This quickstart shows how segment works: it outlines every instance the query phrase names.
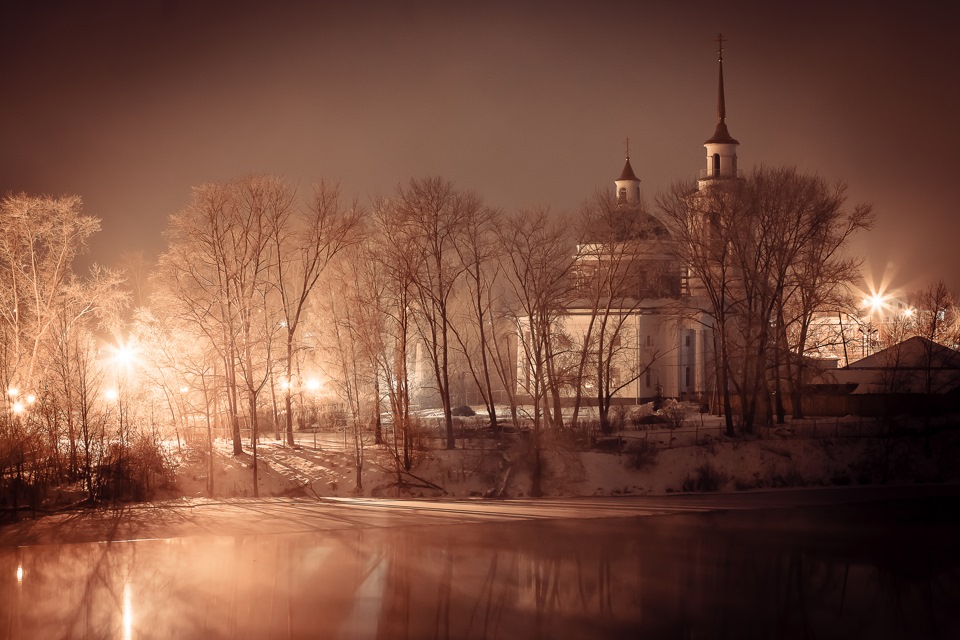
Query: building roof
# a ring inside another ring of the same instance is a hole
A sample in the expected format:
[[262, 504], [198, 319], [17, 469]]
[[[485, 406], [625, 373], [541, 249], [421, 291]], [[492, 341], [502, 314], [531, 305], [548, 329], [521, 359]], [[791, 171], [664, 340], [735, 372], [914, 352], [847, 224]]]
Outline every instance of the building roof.
[[850, 370], [909, 369], [929, 369], [960, 370], [960, 352], [920, 336], [915, 336], [904, 341], [847, 365], [844, 369]]
[[716, 129], [712, 137], [703, 144], [721, 143], [738, 144], [740, 143], [730, 135], [727, 129], [725, 122], [722, 119], [717, 125]]
[[617, 178], [617, 181], [628, 180], [635, 181], [639, 182], [640, 181], [636, 176], [632, 168], [629, 157], [628, 155], [622, 172], [619, 178]]
[[721, 43], [721, 48], [718, 52], [719, 78], [718, 79], [718, 101], [717, 105], [718, 123], [715, 131], [712, 137], [703, 144], [723, 143], [732, 144], [740, 144], [729, 134], [725, 121], [725, 101], [722, 58], [722, 34], [718, 39]]
[[852, 393], [857, 395], [901, 393], [916, 394], [946, 394], [956, 392], [960, 386], [960, 352], [922, 337], [913, 337], [909, 339], [831, 372], [836, 382], [858, 385]]

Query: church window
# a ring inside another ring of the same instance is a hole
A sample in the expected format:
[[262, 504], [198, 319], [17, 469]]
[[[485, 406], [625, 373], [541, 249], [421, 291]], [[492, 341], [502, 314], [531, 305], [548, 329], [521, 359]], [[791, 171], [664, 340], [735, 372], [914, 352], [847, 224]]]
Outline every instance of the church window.
[[651, 346], [653, 345], [652, 336], [648, 335], [646, 337], [646, 346]]
[[712, 160], [713, 162], [713, 167], [712, 176], [720, 176], [720, 154], [713, 154]]
[[685, 346], [689, 347], [691, 344], [691, 337], [688, 335], [686, 335], [685, 338]]
[[625, 201], [627, 196], [627, 190], [624, 186], [619, 189], [618, 196], [618, 200], [621, 202]]
[[646, 372], [645, 384], [648, 389], [651, 387], [651, 371], [648, 369]]
[[691, 371], [689, 366], [685, 366], [685, 385], [688, 389], [691, 385]]

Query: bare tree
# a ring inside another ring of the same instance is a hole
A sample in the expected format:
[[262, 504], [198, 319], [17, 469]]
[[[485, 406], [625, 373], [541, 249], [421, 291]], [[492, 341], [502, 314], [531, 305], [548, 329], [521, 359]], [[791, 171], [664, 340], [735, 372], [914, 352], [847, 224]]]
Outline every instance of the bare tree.
[[91, 398], [80, 395], [80, 386], [87, 378], [90, 350], [96, 351], [92, 336], [96, 330], [113, 328], [128, 299], [120, 290], [122, 280], [116, 272], [94, 266], [85, 277], [75, 274], [73, 260], [87, 249], [90, 238], [100, 227], [98, 219], [82, 215], [79, 197], [37, 197], [20, 194], [0, 200], [0, 336], [0, 375], [4, 409], [0, 415], [0, 487], [16, 506], [21, 492], [25, 489], [35, 505], [52, 483], [86, 478], [92, 499], [96, 460], [80, 461]]
[[4, 230], [0, 237], [0, 271], [2, 278], [0, 289], [0, 318], [3, 324], [3, 388], [15, 387], [26, 389], [34, 388], [42, 374], [44, 350], [58, 316], [61, 295], [71, 279], [73, 259], [86, 250], [89, 240], [100, 228], [99, 219], [81, 214], [82, 203], [79, 197], [34, 197], [21, 194], [5, 197], [0, 203], [0, 227]]
[[195, 326], [197, 335], [203, 335], [216, 352], [221, 362], [233, 443], [233, 455], [242, 455], [238, 401], [237, 370], [238, 347], [237, 336], [240, 330], [240, 320], [235, 306], [234, 255], [230, 246], [241, 232], [235, 228], [239, 223], [231, 218], [230, 189], [227, 184], [208, 184], [194, 188], [192, 201], [186, 208], [171, 216], [167, 229], [168, 249], [160, 256], [158, 266], [158, 289], [153, 295], [167, 298], [167, 303], [162, 305], [182, 321]]
[[371, 375], [375, 376], [375, 369], [372, 365], [357, 338], [362, 334], [362, 328], [358, 325], [357, 310], [351, 302], [344, 303], [344, 299], [339, 293], [335, 294], [331, 291], [324, 306], [331, 320], [328, 325], [330, 353], [338, 374], [330, 377], [348, 409], [349, 424], [352, 434], [355, 475], [355, 493], [363, 494], [362, 476], [364, 457], [363, 428], [364, 417], [368, 412], [365, 400], [369, 396], [368, 389], [373, 386]]
[[457, 191], [451, 182], [440, 178], [412, 179], [407, 186], [398, 186], [394, 205], [400, 222], [393, 231], [414, 249], [419, 258], [411, 272], [416, 305], [416, 320], [419, 333], [424, 342], [433, 372], [444, 414], [447, 448], [454, 448], [455, 443], [451, 410], [450, 385], [450, 321], [451, 301], [456, 283], [465, 269], [454, 248], [462, 236], [465, 223], [483, 206], [477, 196]]
[[[715, 340], [718, 346], [718, 375], [724, 400], [728, 436], [733, 434], [730, 395], [731, 387], [736, 391], [744, 430], [752, 430], [761, 399], [778, 394], [781, 358], [792, 364], [796, 359], [787, 348], [787, 320], [809, 326], [814, 310], [835, 293], [838, 280], [848, 275], [853, 263], [844, 260], [839, 253], [851, 233], [870, 224], [869, 208], [861, 206], [846, 210], [843, 185], [829, 187], [822, 179], [787, 168], [759, 168], [746, 179], [718, 180], [698, 192], [680, 184], [657, 200], [668, 228], [677, 241], [677, 250], [691, 275], [691, 289], [705, 301], [705, 310], [712, 315]], [[796, 296], [807, 296], [796, 318], [788, 318], [787, 309]], [[818, 262], [826, 268], [817, 272], [811, 265]], [[774, 384], [768, 379], [772, 371]]]
[[730, 396], [730, 347], [728, 325], [733, 315], [734, 291], [738, 285], [732, 257], [733, 246], [739, 239], [744, 197], [742, 183], [737, 180], [728, 180], [699, 193], [690, 182], [677, 183], [656, 198], [660, 216], [673, 240], [673, 247], [682, 264], [686, 266], [691, 292], [697, 302], [702, 300], [703, 310], [713, 318], [710, 324], [714, 339], [715, 365], [727, 435], [734, 436], [732, 407]]
[[500, 271], [499, 254], [501, 247], [496, 239], [496, 228], [502, 215], [501, 211], [482, 206], [468, 208], [460, 241], [454, 244], [463, 266], [467, 293], [462, 323], [453, 323], [451, 327], [475, 384], [480, 391], [490, 419], [490, 423], [495, 432], [499, 432], [492, 378], [494, 366], [491, 362], [494, 356], [490, 333], [493, 310], [491, 304], [495, 283]]
[[284, 392], [285, 424], [286, 441], [291, 447], [294, 443], [293, 430], [294, 355], [297, 333], [307, 301], [328, 264], [341, 250], [359, 238], [356, 233], [364, 215], [356, 200], [345, 206], [342, 200], [339, 186], [321, 182], [315, 189], [311, 205], [307, 209], [285, 208], [270, 219], [270, 235], [276, 259], [273, 263], [275, 271], [274, 282], [280, 296], [286, 342], [285, 374], [287, 383]]
[[[778, 358], [784, 360], [794, 419], [803, 417], [803, 397], [807, 374], [807, 353], [811, 326], [817, 313], [841, 313], [850, 305], [847, 284], [857, 279], [861, 260], [844, 254], [850, 237], [856, 232], [869, 229], [873, 221], [873, 213], [869, 206], [860, 204], [848, 210], [846, 206], [845, 185], [839, 182], [831, 187], [816, 177], [809, 179], [814, 192], [808, 201], [807, 206], [820, 208], [822, 213], [804, 245], [796, 253], [795, 259], [788, 265], [784, 285], [776, 299], [776, 312]], [[783, 409], [778, 386], [777, 400], [778, 422], [783, 422]]]
[[170, 294], [174, 296], [180, 316], [198, 327], [216, 349], [223, 362], [233, 434], [234, 455], [242, 454], [239, 418], [239, 381], [243, 383], [248, 408], [253, 454], [254, 495], [259, 494], [258, 447], [259, 432], [258, 398], [270, 378], [270, 344], [281, 325], [278, 311], [273, 308], [269, 275], [277, 258], [271, 235], [280, 220], [288, 217], [293, 204], [292, 192], [282, 180], [267, 176], [251, 175], [225, 183], [205, 185], [195, 189], [192, 203], [171, 218], [167, 233], [170, 245], [160, 260], [161, 278]]
[[397, 208], [395, 200], [381, 199], [376, 200], [373, 209], [374, 232], [370, 241], [370, 251], [360, 255], [368, 266], [365, 277], [368, 299], [375, 309], [381, 326], [383, 339], [378, 348], [377, 362], [380, 369], [380, 375], [386, 383], [387, 395], [391, 409], [395, 451], [399, 474], [400, 467], [409, 472], [412, 467], [412, 449], [413, 427], [411, 412], [411, 345], [416, 331], [412, 312], [415, 296], [415, 273], [420, 258], [417, 247], [407, 242], [404, 235], [395, 233], [396, 228], [403, 224], [403, 212]]
[[629, 206], [601, 191], [582, 206], [577, 231], [579, 237], [574, 272], [577, 300], [572, 303], [587, 318], [586, 326], [573, 338], [579, 345], [573, 382], [575, 393], [573, 420], [576, 421], [585, 387], [592, 388], [597, 403], [601, 429], [605, 432], [611, 431], [609, 412], [614, 397], [629, 385], [637, 381], [663, 354], [659, 348], [641, 355], [639, 339], [634, 326], [638, 311], [647, 299], [678, 297], [680, 268], [667, 247], [667, 235], [663, 226], [640, 206]]
[[504, 269], [517, 309], [515, 318], [520, 336], [519, 343], [521, 376], [518, 384], [532, 397], [533, 407], [532, 451], [533, 455], [533, 484], [530, 495], [541, 495], [541, 435], [543, 408], [549, 392], [548, 360], [551, 352], [550, 345], [571, 291], [572, 250], [565, 221], [551, 218], [546, 208], [520, 211], [505, 218], [498, 230], [498, 236], [504, 248], [502, 259]]

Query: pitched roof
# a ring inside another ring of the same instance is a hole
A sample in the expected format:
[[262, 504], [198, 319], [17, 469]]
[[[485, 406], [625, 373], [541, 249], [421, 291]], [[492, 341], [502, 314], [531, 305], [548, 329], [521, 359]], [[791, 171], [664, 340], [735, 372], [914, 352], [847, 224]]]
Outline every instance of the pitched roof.
[[722, 143], [739, 144], [739, 142], [730, 135], [725, 123], [722, 119], [717, 125], [716, 129], [712, 137], [703, 144]]
[[625, 163], [623, 170], [620, 176], [617, 180], [618, 181], [624, 180], [639, 181], [634, 172], [630, 163], [629, 155]]
[[960, 370], [960, 352], [920, 336], [915, 336], [902, 342], [847, 365], [844, 369], [854, 370], [877, 369], [939, 369]]

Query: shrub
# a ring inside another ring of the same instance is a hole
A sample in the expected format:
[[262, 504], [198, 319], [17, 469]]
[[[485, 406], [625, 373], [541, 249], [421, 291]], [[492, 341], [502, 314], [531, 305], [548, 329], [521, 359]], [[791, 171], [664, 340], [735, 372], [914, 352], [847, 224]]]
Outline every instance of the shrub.
[[665, 416], [653, 414], [652, 415], [641, 416], [633, 420], [635, 425], [645, 425], [643, 426], [668, 424], [669, 420]]
[[655, 443], [644, 439], [633, 442], [628, 446], [626, 451], [627, 457], [627, 465], [632, 469], [641, 470], [653, 466], [656, 462], [659, 454], [659, 450]]
[[451, 410], [451, 415], [459, 417], [472, 417], [476, 415], [476, 413], [470, 406], [466, 405], [463, 405], [455, 407]]
[[727, 480], [726, 476], [714, 467], [708, 462], [704, 462], [695, 469], [693, 475], [689, 475], [684, 481], [682, 488], [683, 492], [711, 492], [718, 491]]
[[665, 419], [668, 426], [672, 429], [676, 429], [681, 428], [685, 420], [686, 414], [685, 408], [680, 403], [673, 399], [670, 399], [665, 401], [660, 412]]
[[783, 474], [775, 473], [772, 478], [771, 485], [778, 488], [787, 487], [803, 486], [807, 483], [797, 468], [791, 467]]

